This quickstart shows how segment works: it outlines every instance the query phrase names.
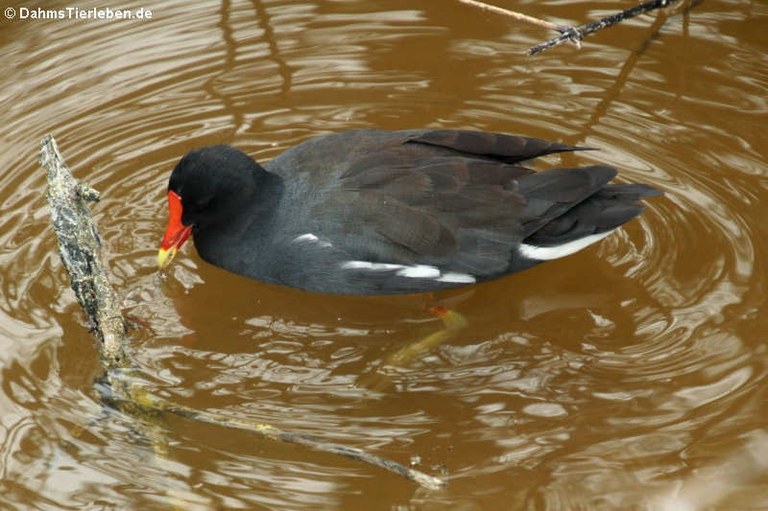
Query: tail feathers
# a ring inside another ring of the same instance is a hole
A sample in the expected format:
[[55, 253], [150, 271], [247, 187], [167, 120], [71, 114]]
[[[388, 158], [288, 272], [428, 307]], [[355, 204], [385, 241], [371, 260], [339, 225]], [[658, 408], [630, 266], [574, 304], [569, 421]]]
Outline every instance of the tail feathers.
[[645, 184], [612, 184], [604, 187], [600, 192], [603, 197], [610, 197], [626, 201], [633, 201], [642, 199], [653, 196], [658, 196], [663, 195], [662, 191]]
[[616, 185], [607, 185], [531, 234], [524, 239], [520, 249], [520, 255], [527, 259], [540, 260], [549, 260], [569, 255], [605, 237], [613, 230], [641, 214], [644, 208], [638, 201], [644, 198], [663, 194], [659, 190], [643, 184], [618, 184]]
[[600, 165], [581, 168], [558, 168], [521, 177], [518, 181], [518, 192], [524, 197], [525, 205], [522, 216], [523, 238], [533, 235], [543, 227], [573, 209], [576, 205], [593, 196], [606, 186], [609, 181], [614, 178], [617, 172], [613, 167]]

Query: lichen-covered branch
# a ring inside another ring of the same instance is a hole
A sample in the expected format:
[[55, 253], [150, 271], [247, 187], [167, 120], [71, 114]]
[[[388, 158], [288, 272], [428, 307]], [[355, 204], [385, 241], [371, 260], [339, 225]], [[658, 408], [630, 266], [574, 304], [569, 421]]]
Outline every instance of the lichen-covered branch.
[[75, 180], [59, 152], [53, 136], [48, 135], [41, 142], [39, 160], [48, 177], [48, 191], [47, 195], [54, 230], [57, 236], [60, 256], [69, 276], [71, 285], [79, 303], [87, 314], [92, 330], [100, 342], [101, 357], [108, 366], [121, 366], [125, 361], [123, 345], [126, 333], [126, 325], [119, 307], [118, 297], [109, 283], [108, 275], [100, 256], [101, 244], [87, 202], [95, 202], [100, 199], [97, 191]]
[[580, 44], [584, 37], [597, 31], [656, 9], [663, 8], [680, 0], [651, 0], [587, 24], [576, 27], [567, 27], [565, 30], [557, 29], [562, 34], [544, 43], [532, 47], [528, 50], [528, 54], [532, 56], [542, 52], [548, 49], [568, 41]]
[[153, 395], [136, 382], [141, 378], [131, 378], [132, 369], [124, 347], [127, 340], [125, 321], [120, 310], [117, 295], [109, 282], [108, 275], [100, 256], [100, 238], [87, 203], [100, 200], [98, 192], [74, 179], [71, 172], [64, 162], [53, 137], [48, 134], [41, 143], [40, 163], [48, 175], [48, 197], [54, 229], [59, 242], [59, 251], [77, 299], [88, 317], [93, 332], [100, 341], [100, 349], [105, 372], [102, 382], [102, 398], [123, 412], [149, 422], [155, 421], [160, 413], [169, 413], [206, 423], [249, 432], [260, 437], [304, 446], [314, 450], [339, 455], [382, 468], [411, 480], [428, 489], [437, 489], [445, 486], [444, 481], [390, 460], [361, 450], [325, 441], [316, 437], [281, 430], [271, 425], [190, 408]]

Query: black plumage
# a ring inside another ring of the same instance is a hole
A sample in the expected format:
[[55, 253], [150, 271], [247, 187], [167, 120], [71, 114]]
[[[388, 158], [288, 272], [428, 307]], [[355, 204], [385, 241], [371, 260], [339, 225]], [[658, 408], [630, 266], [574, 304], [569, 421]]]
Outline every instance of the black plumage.
[[660, 192], [642, 184], [608, 184], [616, 175], [616, 169], [602, 165], [535, 172], [521, 164], [538, 156], [579, 149], [542, 140], [501, 134], [455, 130], [416, 130], [402, 131], [358, 130], [311, 139], [285, 152], [262, 167], [238, 150], [228, 146], [214, 146], [193, 151], [181, 160], [172, 173], [168, 189], [181, 196], [183, 225], [191, 225], [194, 242], [202, 258], [215, 265], [263, 281], [329, 293], [377, 294], [431, 291], [495, 278], [532, 266], [558, 252], [598, 237], [642, 213], [640, 200]]

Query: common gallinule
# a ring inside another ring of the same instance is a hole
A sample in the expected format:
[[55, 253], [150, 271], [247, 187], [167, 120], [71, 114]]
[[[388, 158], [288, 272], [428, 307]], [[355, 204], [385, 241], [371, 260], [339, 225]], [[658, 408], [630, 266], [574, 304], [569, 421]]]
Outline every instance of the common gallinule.
[[546, 261], [569, 255], [599, 240], [643, 211], [639, 200], [661, 192], [645, 184], [607, 184], [618, 173], [613, 167], [602, 165], [535, 172], [521, 163], [548, 154], [581, 149], [543, 140], [502, 134], [454, 130], [358, 130], [314, 138], [291, 148], [262, 167], [242, 151], [223, 144], [190, 151], [174, 168], [168, 185], [169, 223], [157, 257], [160, 268], [166, 267], [191, 233], [200, 256], [211, 264], [258, 280], [319, 292], [349, 294], [387, 294], [425, 292], [471, 284], [508, 275]]

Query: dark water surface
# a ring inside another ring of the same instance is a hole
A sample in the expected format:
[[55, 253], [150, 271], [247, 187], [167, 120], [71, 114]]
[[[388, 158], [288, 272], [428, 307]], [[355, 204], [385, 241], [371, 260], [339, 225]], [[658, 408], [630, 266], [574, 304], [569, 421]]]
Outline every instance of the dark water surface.
[[[768, 425], [767, 278], [768, 4], [758, 0], [705, 0], [687, 16], [642, 17], [589, 39], [581, 51], [566, 46], [532, 59], [523, 50], [550, 35], [539, 28], [516, 24], [447, 0], [123, 2], [119, 7], [152, 9], [152, 20], [129, 21], [1, 19], [0, 28], [0, 203], [0, 510], [272, 509], [415, 510], [768, 509], [768, 475], [764, 458]], [[203, 144], [234, 143], [263, 161], [314, 135], [362, 127], [403, 128], [468, 128], [524, 134], [603, 149], [549, 161], [568, 165], [607, 162], [621, 169], [621, 180], [652, 183], [667, 194], [651, 201], [644, 216], [583, 253], [505, 279], [432, 297], [355, 298], [319, 296], [248, 281], [202, 263], [190, 243], [164, 281], [155, 270], [155, 253], [166, 222], [164, 190], [170, 169], [185, 151]], [[352, 461], [173, 417], [152, 426], [102, 407], [93, 391], [100, 364], [58, 257], [45, 203], [45, 179], [36, 162], [39, 139], [52, 131], [75, 174], [103, 192], [103, 201], [94, 208], [104, 240], [104, 253], [127, 312], [139, 325], [130, 349], [151, 391], [180, 403], [259, 421], [358, 447], [447, 478], [449, 489], [430, 493], [401, 478]], [[439, 329], [439, 322], [424, 312], [429, 300], [450, 303], [468, 318], [470, 327], [411, 366], [390, 370], [390, 386], [376, 392], [360, 384], [394, 351]], [[579, 23], [627, 6], [627, 2], [517, 1], [503, 4], [556, 22]], [[79, 8], [106, 7], [108, 3], [83, 1]], [[47, 9], [71, 5], [45, 1]]]

